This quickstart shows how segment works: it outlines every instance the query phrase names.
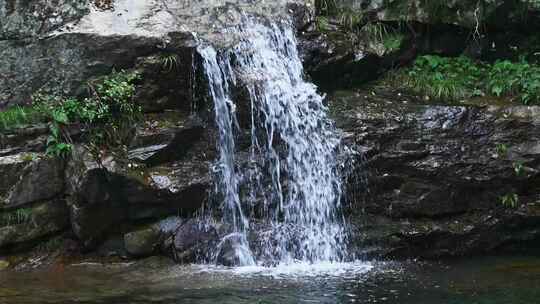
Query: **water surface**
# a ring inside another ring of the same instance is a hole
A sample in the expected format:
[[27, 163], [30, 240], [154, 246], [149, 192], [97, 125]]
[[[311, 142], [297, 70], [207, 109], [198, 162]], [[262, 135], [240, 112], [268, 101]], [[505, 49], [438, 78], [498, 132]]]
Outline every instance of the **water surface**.
[[355, 303], [375, 303], [426, 304], [439, 303], [482, 304], [513, 303], [528, 304], [538, 303], [540, 298], [540, 257], [487, 257], [483, 258], [431, 263], [413, 261], [409, 262], [364, 263], [310, 266], [300, 265], [269, 269], [251, 267], [243, 268], [222, 268], [203, 266], [179, 266], [155, 259], [129, 264], [102, 265], [98, 264], [83, 264], [22, 272], [0, 272], [0, 303], [20, 304], [25, 303], [104, 303], [108, 304], [131, 303]]

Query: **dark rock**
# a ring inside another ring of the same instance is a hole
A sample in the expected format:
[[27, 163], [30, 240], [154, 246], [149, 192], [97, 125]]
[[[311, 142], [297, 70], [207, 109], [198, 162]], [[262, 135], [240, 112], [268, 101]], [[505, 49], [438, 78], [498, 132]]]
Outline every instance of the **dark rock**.
[[[388, 255], [433, 257], [437, 256], [469, 254], [499, 250], [509, 244], [526, 246], [540, 237], [536, 210], [540, 202], [538, 195], [540, 182], [540, 154], [537, 148], [540, 137], [540, 108], [521, 106], [505, 107], [453, 106], [424, 104], [417, 102], [401, 102], [398, 95], [380, 102], [371, 93], [357, 92], [356, 97], [331, 104], [341, 110], [336, 112], [338, 125], [348, 134], [347, 141], [365, 151], [366, 162], [359, 170], [368, 167], [367, 172], [369, 193], [356, 197], [358, 203], [352, 206], [353, 221], [362, 227], [358, 229], [358, 240], [364, 248], [378, 247]], [[518, 209], [506, 208], [501, 204], [501, 197], [515, 193], [519, 198]], [[523, 165], [523, 171], [517, 175], [514, 169], [516, 162]], [[354, 187], [366, 187], [353, 182], [350, 190], [355, 194]], [[501, 151], [501, 146], [508, 147], [506, 152]], [[514, 227], [509, 229], [509, 221]], [[374, 220], [359, 220], [367, 218]]]
[[352, 44], [350, 35], [337, 31], [329, 33], [319, 34], [311, 32], [300, 36], [300, 43], [299, 48], [307, 72], [315, 83], [323, 90], [329, 91], [341, 88], [350, 88], [377, 78], [384, 69], [381, 56], [366, 50], [365, 46]]
[[217, 257], [217, 263], [221, 265], [233, 267], [236, 266], [244, 266], [243, 263], [247, 259], [251, 259], [251, 253], [249, 249], [241, 245], [242, 241], [241, 239], [243, 236], [239, 234], [230, 234], [221, 240], [217, 247], [218, 252]]
[[48, 135], [50, 131], [48, 125], [43, 123], [44, 124], [39, 124], [27, 126], [23, 126], [9, 130], [4, 130], [0, 135], [0, 156], [6, 156], [23, 152], [44, 152], [46, 148], [46, 143]]
[[64, 188], [64, 161], [61, 159], [54, 159], [46, 156], [29, 153], [22, 153], [0, 158], [0, 171], [4, 177], [2, 183], [0, 183], [0, 195], [5, 197], [3, 208], [12, 208], [39, 201], [51, 199], [60, 194]]
[[177, 160], [181, 160], [187, 153], [192, 148], [203, 139], [205, 130], [202, 121], [193, 115], [188, 117], [180, 112], [166, 112], [163, 114], [147, 115], [142, 127], [138, 128], [136, 136], [132, 144], [132, 148], [128, 153], [128, 159], [142, 163], [150, 166], [154, 166]]
[[158, 219], [169, 215], [190, 214], [199, 208], [206, 198], [206, 193], [210, 183], [210, 178], [208, 174], [209, 164], [205, 162], [198, 162], [192, 159], [184, 162], [175, 162], [159, 168], [124, 168], [112, 158], [107, 158], [100, 164], [95, 162], [89, 152], [80, 147], [75, 147], [72, 159], [68, 167], [68, 192], [70, 196], [71, 220], [74, 232], [87, 248], [91, 249], [101, 240], [105, 238], [107, 232], [119, 224], [125, 222], [149, 219]]
[[159, 242], [160, 238], [160, 231], [153, 227], [148, 227], [148, 228], [135, 231], [128, 233], [124, 235], [124, 245], [127, 252], [132, 256], [137, 257], [141, 257], [150, 256], [155, 250]]
[[40, 239], [61, 231], [68, 227], [69, 223], [69, 215], [65, 201], [58, 200], [44, 202], [24, 209], [0, 213], [0, 249], [5, 250], [17, 250], [18, 246], [36, 241]]
[[[137, 58], [156, 52], [159, 39], [151, 37], [127, 36], [104, 36], [82, 33], [75, 33], [49, 37], [38, 41], [30, 40], [0, 41], [0, 85], [0, 99], [15, 104], [28, 103], [32, 94], [40, 89], [44, 93], [60, 95], [80, 95], [86, 93], [85, 83], [90, 79], [110, 73], [113, 68], [120, 69], [125, 69], [133, 67]], [[53, 57], [47, 54], [55, 54]], [[3, 102], [0, 106], [6, 106]]]
[[172, 239], [172, 254], [175, 261], [182, 263], [188, 263], [197, 261], [197, 259], [202, 257], [207, 258], [210, 253], [210, 249], [217, 245], [219, 238], [216, 228], [207, 223], [205, 223], [194, 219], [188, 221], [178, 228]]

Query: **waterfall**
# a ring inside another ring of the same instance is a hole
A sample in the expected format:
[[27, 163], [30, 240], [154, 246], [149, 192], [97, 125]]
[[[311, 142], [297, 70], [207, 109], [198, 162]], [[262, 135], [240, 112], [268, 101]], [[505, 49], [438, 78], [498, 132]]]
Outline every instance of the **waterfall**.
[[[232, 242], [238, 265], [251, 265], [255, 263], [286, 264], [297, 262], [339, 262], [345, 258], [346, 229], [341, 211], [342, 185], [337, 156], [341, 140], [340, 135], [327, 115], [322, 96], [318, 94], [315, 85], [304, 80], [302, 64], [298, 54], [296, 39], [291, 25], [287, 22], [263, 24], [248, 18], [243, 25], [230, 29], [229, 33], [235, 37], [236, 45], [218, 54], [211, 46], [199, 47], [209, 84], [209, 91], [214, 101], [216, 125], [219, 131], [218, 139], [219, 157], [215, 166], [217, 174], [216, 191], [222, 201], [220, 205], [223, 219], [230, 228], [221, 243]], [[236, 106], [251, 107], [251, 145], [248, 164], [241, 169], [236, 162], [235, 132], [239, 130], [236, 115]], [[242, 104], [234, 104], [230, 86], [240, 86], [247, 89], [249, 99]], [[258, 234], [254, 241], [250, 234]]]

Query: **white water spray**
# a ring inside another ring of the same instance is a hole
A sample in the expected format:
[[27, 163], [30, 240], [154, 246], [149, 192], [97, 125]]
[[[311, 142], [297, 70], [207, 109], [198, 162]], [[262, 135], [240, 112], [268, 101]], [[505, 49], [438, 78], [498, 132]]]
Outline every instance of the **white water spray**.
[[[234, 240], [234, 248], [238, 265], [254, 265], [256, 258], [258, 263], [287, 264], [298, 262], [341, 262], [345, 257], [345, 246], [346, 236], [341, 209], [342, 183], [338, 167], [337, 152], [341, 140], [339, 134], [327, 116], [327, 110], [314, 85], [303, 80], [303, 67], [298, 54], [296, 40], [291, 26], [287, 23], [265, 25], [249, 20], [245, 24], [230, 31], [239, 41], [234, 47], [219, 56], [213, 48], [208, 46], [199, 49], [209, 83], [210, 93], [214, 100], [216, 121], [219, 132], [218, 144], [220, 154], [216, 167], [219, 174], [216, 183], [217, 191], [223, 199], [222, 208], [224, 222], [232, 227], [222, 242]], [[250, 169], [242, 175], [235, 164], [235, 132], [236, 128], [235, 107], [229, 87], [237, 82], [248, 89], [251, 109], [251, 150]], [[257, 222], [259, 235], [258, 240], [249, 244], [248, 237], [250, 226]], [[239, 193], [241, 181], [245, 181], [248, 194], [242, 199]], [[258, 218], [246, 216], [248, 208], [258, 208]]]

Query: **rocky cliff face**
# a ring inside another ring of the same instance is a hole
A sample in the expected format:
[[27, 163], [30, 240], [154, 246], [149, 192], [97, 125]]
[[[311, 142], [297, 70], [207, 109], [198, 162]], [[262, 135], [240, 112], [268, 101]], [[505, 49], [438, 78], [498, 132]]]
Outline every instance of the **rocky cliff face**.
[[[337, 0], [336, 3], [339, 8], [351, 9], [368, 13], [374, 13], [379, 20], [388, 21], [398, 21], [403, 20], [431, 24], [450, 24], [473, 29], [486, 24], [490, 26], [504, 26], [521, 23], [528, 14], [536, 14], [540, 9], [537, 1], [494, 0], [480, 1], [475, 0], [455, 1], [446, 1], [434, 0], [430, 1], [416, 0], [396, 0], [392, 1], [384, 0]], [[504, 20], [497, 19], [505, 15]]]
[[[134, 69], [143, 58], [164, 54], [177, 54], [182, 60], [178, 60], [179, 70], [186, 71], [176, 78], [177, 93], [170, 96], [162, 96], [161, 108], [169, 106], [177, 107], [180, 99], [189, 105], [191, 83], [190, 76], [194, 66], [195, 54], [194, 49], [198, 43], [206, 40], [222, 46], [232, 42], [233, 37], [219, 34], [215, 29], [240, 23], [243, 13], [276, 19], [292, 15], [299, 27], [309, 21], [312, 8], [310, 2], [293, 0], [265, 2], [254, 5], [248, 1], [200, 1], [188, 3], [180, 0], [154, 1], [135, 0], [91, 1], [37, 1], [23, 2], [12, 0], [1, 0], [0, 5], [0, 108], [10, 105], [30, 103], [32, 94], [38, 91], [60, 95], [85, 95], [85, 82], [93, 78], [110, 73], [112, 69]], [[152, 82], [149, 86], [160, 86], [161, 82]], [[167, 91], [166, 85], [155, 90]], [[140, 100], [144, 105], [148, 100]], [[156, 110], [156, 105], [148, 107]]]
[[[336, 121], [349, 135], [348, 140], [364, 151], [365, 163], [360, 169], [367, 172], [367, 185], [352, 194], [354, 203], [351, 207], [355, 229], [356, 244], [360, 252], [390, 256], [406, 256], [435, 257], [451, 255], [464, 255], [534, 247], [540, 236], [540, 169], [539, 164], [540, 108], [523, 106], [436, 105], [422, 103], [403, 96], [384, 96], [366, 91], [333, 104], [338, 117]], [[514, 206], [508, 201], [509, 196], [518, 198]], [[357, 180], [353, 180], [353, 189], [358, 186]]]
[[[272, 18], [291, 14], [300, 30], [309, 24], [313, 6], [307, 1], [274, 1], [254, 5], [249, 1], [202, 1], [187, 4], [182, 1], [29, 1], [0, 0], [0, 107], [31, 102], [30, 95], [39, 90], [64, 95], [85, 95], [85, 82], [116, 69], [139, 70], [144, 81], [138, 85], [136, 99], [145, 109], [144, 119], [135, 128], [134, 136], [124, 156], [106, 152], [97, 160], [83, 142], [76, 142], [76, 147], [67, 159], [51, 159], [44, 154], [48, 130], [46, 125], [29, 126], [0, 133], [0, 255], [23, 252], [61, 237], [66, 250], [97, 252], [101, 254], [140, 257], [159, 253], [172, 255], [177, 261], [188, 262], [209, 243], [214, 242], [218, 231], [203, 231], [191, 218], [206, 200], [211, 186], [211, 164], [215, 157], [215, 133], [209, 103], [199, 102], [207, 97], [196, 88], [205, 84], [201, 78], [196, 50], [197, 44], [212, 42], [224, 48], [234, 41], [234, 36], [223, 36], [213, 29], [241, 20], [240, 10]], [[353, 229], [353, 250], [360, 254], [382, 257], [433, 257], [470, 254], [531, 247], [540, 239], [540, 111], [538, 107], [509, 106], [447, 105], [426, 104], [400, 95], [387, 96], [378, 92], [357, 91], [347, 94], [347, 98], [329, 97], [329, 104], [338, 125], [345, 132], [347, 144], [362, 152], [350, 180], [348, 217]], [[374, 78], [392, 57], [363, 56], [318, 37], [303, 41], [302, 50], [314, 79], [335, 81], [345, 73], [355, 84]], [[379, 11], [387, 1], [362, 1], [346, 4]], [[163, 71], [162, 57], [171, 54], [178, 56], [178, 66], [172, 71]], [[454, 1], [444, 5], [453, 8], [465, 5]], [[392, 18], [382, 9], [380, 18]], [[250, 123], [240, 116], [240, 126]], [[239, 146], [244, 149], [246, 145], [240, 138]]]

